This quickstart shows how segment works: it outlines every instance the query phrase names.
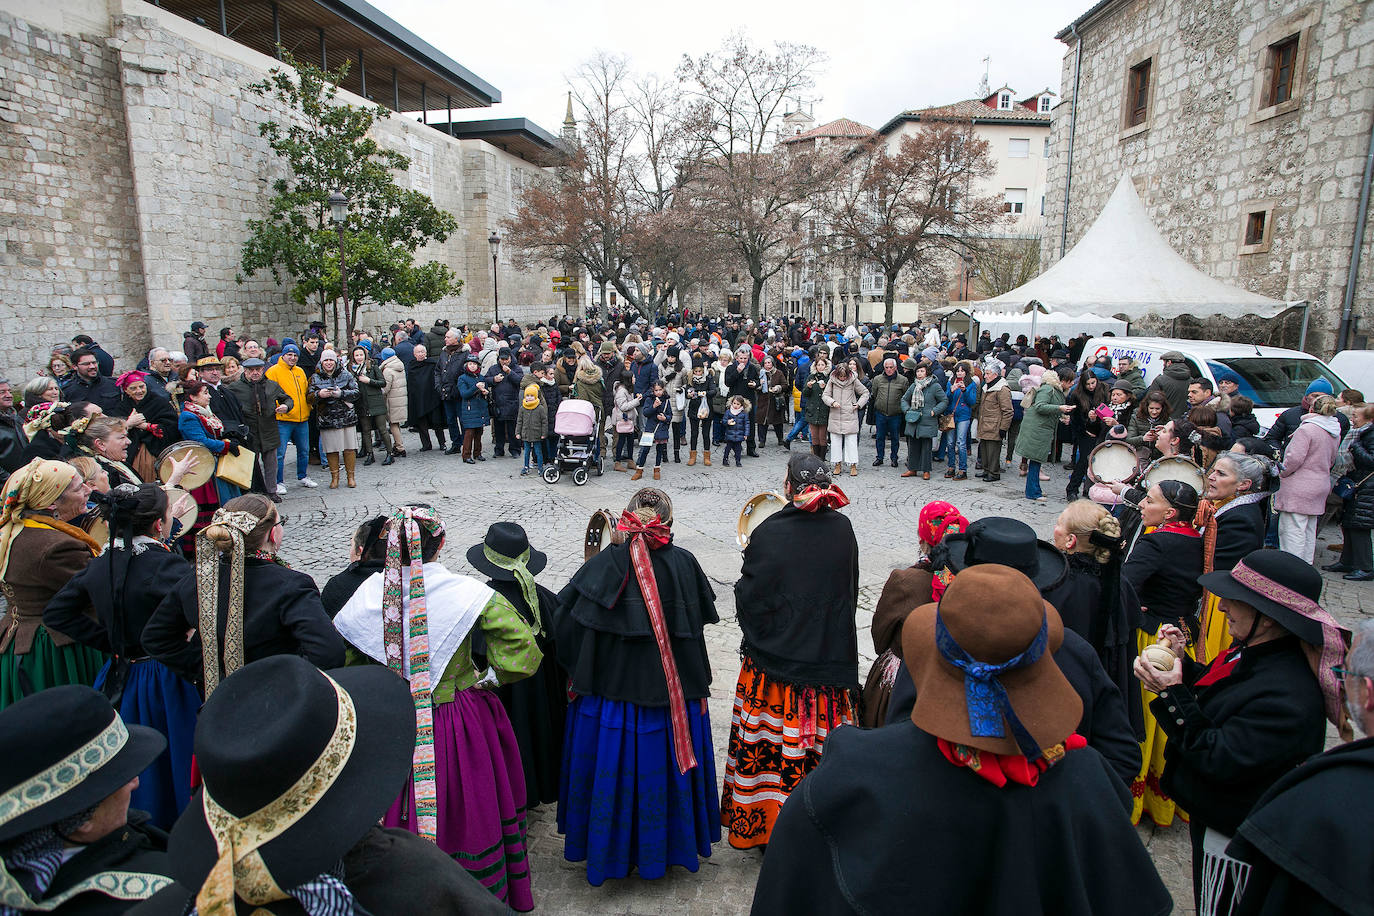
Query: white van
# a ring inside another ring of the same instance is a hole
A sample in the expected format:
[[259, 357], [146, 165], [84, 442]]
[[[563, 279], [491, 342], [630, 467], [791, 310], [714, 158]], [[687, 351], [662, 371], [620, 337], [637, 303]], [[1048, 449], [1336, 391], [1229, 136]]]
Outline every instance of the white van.
[[1091, 365], [1102, 356], [1109, 356], [1115, 369], [1117, 359], [1129, 356], [1143, 372], [1147, 383], [1152, 383], [1163, 369], [1162, 355], [1169, 351], [1180, 351], [1188, 361], [1191, 377], [1206, 377], [1215, 383], [1215, 372], [1226, 367], [1241, 378], [1238, 393], [1253, 399], [1262, 430], [1266, 430], [1283, 410], [1299, 404], [1309, 384], [1319, 378], [1327, 379], [1336, 395], [1349, 386], [1321, 360], [1305, 352], [1275, 347], [1225, 342], [1147, 337], [1095, 337], [1084, 347], [1079, 369]]
[[1336, 354], [1329, 363], [1330, 368], [1335, 372], [1347, 383], [1348, 387], [1358, 390], [1362, 393], [1374, 393], [1374, 350], [1343, 350]]

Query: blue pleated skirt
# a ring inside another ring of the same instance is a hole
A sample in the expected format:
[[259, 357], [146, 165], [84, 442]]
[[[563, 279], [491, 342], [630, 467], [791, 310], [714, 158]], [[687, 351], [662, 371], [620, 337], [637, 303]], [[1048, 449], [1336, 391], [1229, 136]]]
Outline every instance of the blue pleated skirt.
[[[131, 807], [147, 812], [155, 826], [169, 831], [191, 797], [191, 766], [194, 730], [202, 701], [195, 687], [178, 677], [156, 659], [132, 663], [118, 711], [126, 724], [150, 727], [162, 733], [168, 740], [167, 748], [139, 776], [139, 786], [132, 794]], [[94, 686], [101, 690], [112, 665], [112, 660], [102, 668]]]
[[567, 712], [557, 823], [565, 838], [565, 859], [575, 862], [586, 861], [588, 883], [598, 887], [608, 878], [626, 878], [634, 868], [642, 879], [660, 879], [673, 864], [695, 872], [722, 834], [709, 718], [704, 700], [687, 700], [689, 725], [698, 766], [679, 775], [672, 746], [669, 710], [581, 695], [570, 704]]

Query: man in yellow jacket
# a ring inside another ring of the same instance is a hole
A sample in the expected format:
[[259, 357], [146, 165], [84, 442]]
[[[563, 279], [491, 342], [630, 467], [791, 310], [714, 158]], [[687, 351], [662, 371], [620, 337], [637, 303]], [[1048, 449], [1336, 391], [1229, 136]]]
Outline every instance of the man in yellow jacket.
[[267, 370], [267, 377], [276, 382], [292, 400], [291, 410], [277, 416], [281, 443], [277, 453], [276, 491], [279, 496], [286, 493], [283, 476], [287, 444], [294, 444], [296, 451], [297, 476], [301, 486], [314, 489], [317, 485], [308, 475], [308, 462], [310, 450], [308, 422], [311, 408], [306, 397], [308, 382], [305, 372], [298, 366], [300, 351], [295, 344], [286, 344], [277, 362]]

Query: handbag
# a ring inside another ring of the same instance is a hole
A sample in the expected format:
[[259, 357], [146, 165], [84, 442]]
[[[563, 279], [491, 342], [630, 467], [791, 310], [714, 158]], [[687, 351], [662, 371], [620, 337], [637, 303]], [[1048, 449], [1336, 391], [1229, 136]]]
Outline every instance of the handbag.
[[940, 414], [937, 423], [937, 427], [939, 431], [944, 432], [950, 431], [955, 429], [957, 424], [954, 415], [951, 413]]
[[1374, 476], [1374, 472], [1372, 472], [1357, 483], [1347, 475], [1340, 476], [1333, 487], [1333, 494], [1343, 501], [1352, 498], [1361, 487]]
[[653, 430], [647, 430], [642, 433], [637, 444], [641, 447], [652, 447], [655, 443], [655, 434]]
[[635, 427], [635, 422], [633, 416], [623, 411], [620, 414], [620, 418], [615, 421], [615, 429], [617, 433], [629, 433], [634, 431]]
[[913, 408], [905, 411], [905, 420], [907, 423], [916, 424], [920, 422], [921, 416], [921, 410]]

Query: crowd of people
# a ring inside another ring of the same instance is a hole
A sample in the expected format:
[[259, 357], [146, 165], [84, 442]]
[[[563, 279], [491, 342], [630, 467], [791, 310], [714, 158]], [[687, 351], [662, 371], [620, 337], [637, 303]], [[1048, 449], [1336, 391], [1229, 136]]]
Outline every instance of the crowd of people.
[[[298, 913], [504, 912], [534, 909], [526, 814], [553, 804], [567, 860], [584, 864], [588, 883], [697, 870], [719, 841], [762, 852], [754, 913], [905, 913], [914, 898], [953, 912], [1169, 913], [1173, 903], [1132, 823], [1188, 821], [1198, 913], [1358, 913], [1370, 897], [1357, 814], [1374, 739], [1350, 740], [1374, 726], [1374, 626], [1345, 630], [1323, 608], [1311, 537], [1335, 467], [1346, 479], [1341, 569], [1367, 579], [1374, 498], [1370, 412], [1357, 392], [1312, 391], [1260, 439], [1242, 398], [1189, 375], [1178, 353], [1152, 386], [1129, 361], [1083, 368], [1058, 343], [947, 339], [938, 334], [682, 317], [681, 321], [547, 324], [423, 331], [398, 321], [384, 349], [361, 331], [345, 353], [315, 329], [264, 348], [225, 329], [212, 349], [197, 321], [176, 353], [158, 347], [125, 373], [91, 338], [77, 337], [15, 400], [0, 383], [0, 591], [0, 731], [11, 751], [0, 771], [0, 912]], [[615, 523], [615, 537], [562, 584], [539, 580], [549, 558], [518, 523], [496, 522], [464, 554], [476, 577], [445, 566], [446, 522], [432, 505], [406, 504], [365, 521], [325, 587], [282, 561], [285, 445], [294, 444], [302, 486], [313, 459], [330, 468], [331, 487], [356, 485], [357, 465], [404, 458], [403, 428], [469, 463], [482, 460], [487, 426], [494, 456], [552, 461], [557, 404], [571, 397], [594, 406], [594, 448], [636, 479], [676, 462], [711, 464], [712, 437], [736, 462], [758, 456], [770, 429], [789, 454], [778, 483], [785, 505], [751, 532], [733, 591], [741, 654], [720, 777], [707, 703], [714, 677], [705, 634], [720, 621], [712, 578], [674, 535], [674, 504], [665, 489], [637, 489]], [[840, 481], [858, 474], [860, 434], [871, 419], [877, 460], [927, 480], [937, 457], [951, 479], [997, 479], [1022, 456], [1028, 497], [1038, 500], [1042, 466], [1068, 450], [1068, 501], [1046, 533], [1010, 517], [965, 518], [953, 500], [926, 503], [915, 525], [916, 563], [889, 573], [871, 622], [876, 663], [861, 681], [857, 624], [861, 555]], [[1198, 463], [1206, 484], [1097, 482], [1083, 495], [1089, 453], [1107, 440]], [[254, 459], [236, 481], [216, 472], [194, 486], [197, 452]], [[1329, 723], [1346, 743], [1322, 753]]]

